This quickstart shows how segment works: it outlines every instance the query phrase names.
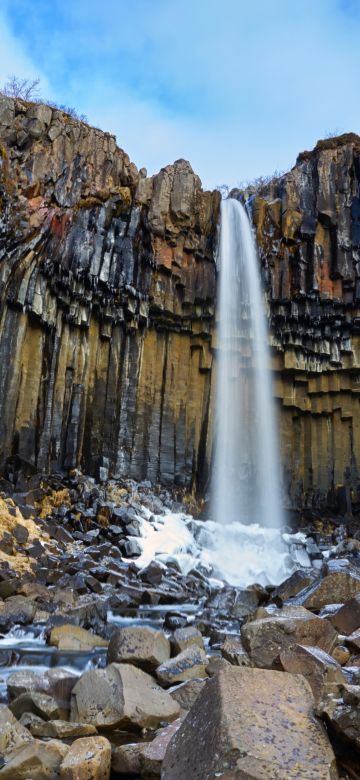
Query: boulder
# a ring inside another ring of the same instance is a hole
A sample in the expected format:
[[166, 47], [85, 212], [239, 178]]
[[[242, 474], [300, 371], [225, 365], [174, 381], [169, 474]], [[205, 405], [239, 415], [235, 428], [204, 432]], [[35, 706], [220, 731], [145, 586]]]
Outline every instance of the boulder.
[[101, 736], [78, 739], [72, 744], [60, 768], [60, 780], [109, 780], [110, 776], [111, 760], [111, 746], [109, 741], [105, 738]]
[[360, 629], [358, 629], [348, 636], [346, 640], [346, 644], [348, 644], [352, 649], [353, 650], [358, 651], [360, 648]]
[[360, 570], [353, 566], [345, 559], [335, 559], [327, 563], [325, 577], [321, 578], [317, 580], [307, 588], [300, 593], [296, 599], [296, 603], [305, 607], [310, 610], [319, 611], [325, 606], [329, 604], [338, 604], [346, 602], [355, 596], [360, 592]]
[[333, 691], [327, 692], [317, 708], [317, 714], [326, 720], [326, 721], [336, 733], [347, 739], [358, 750], [360, 750], [360, 685], [350, 685], [346, 684], [337, 686]]
[[52, 697], [44, 693], [36, 691], [30, 691], [19, 695], [13, 700], [10, 705], [11, 710], [16, 717], [19, 718], [25, 713], [32, 713], [45, 720], [55, 719], [59, 719], [65, 714], [59, 707], [55, 699]]
[[115, 774], [125, 778], [137, 777], [141, 774], [141, 756], [144, 745], [144, 743], [131, 743], [113, 747], [111, 767]]
[[188, 711], [190, 710], [197, 698], [206, 682], [206, 679], [198, 679], [194, 678], [176, 686], [173, 690], [169, 691], [171, 698], [177, 702], [181, 708], [181, 710]]
[[108, 649], [107, 659], [108, 663], [130, 663], [143, 669], [150, 672], [154, 670], [164, 661], [170, 658], [170, 643], [163, 632], [146, 627], [134, 626], [136, 627], [126, 627], [118, 630], [111, 638]]
[[229, 635], [226, 638], [221, 648], [222, 657], [231, 664], [237, 666], [251, 666], [251, 661], [244, 647], [240, 637]]
[[204, 650], [204, 641], [202, 635], [200, 631], [194, 627], [190, 626], [185, 626], [187, 627], [178, 628], [174, 631], [173, 638], [171, 643], [175, 655], [180, 653], [188, 647], [192, 645], [196, 645]]
[[10, 699], [14, 699], [20, 695], [32, 691], [37, 691], [45, 693], [54, 698], [61, 709], [69, 709], [70, 695], [78, 676], [62, 668], [54, 668], [42, 673], [32, 671], [28, 669], [14, 672], [8, 676], [7, 681], [8, 694]]
[[182, 718], [179, 718], [160, 731], [152, 741], [146, 743], [142, 746], [142, 750], [140, 754], [140, 767], [142, 772], [145, 776], [156, 777], [161, 777], [161, 771], [167, 748], [171, 739], [178, 730], [182, 722]]
[[70, 722], [62, 720], [41, 721], [38, 717], [35, 722], [29, 727], [32, 735], [37, 737], [46, 738], [50, 738], [48, 737], [64, 740], [92, 736], [98, 734], [95, 726], [89, 724]]
[[151, 676], [141, 670], [129, 664], [117, 664], [113, 663], [105, 669], [92, 670], [84, 673], [76, 684], [72, 692], [71, 705], [71, 721], [88, 723], [100, 728], [119, 728], [126, 729], [135, 727], [144, 728], [156, 728], [161, 721], [172, 721], [179, 715], [180, 707], [171, 697], [158, 686]]
[[207, 677], [206, 667], [207, 665], [207, 657], [204, 650], [195, 645], [191, 645], [175, 657], [166, 661], [156, 669], [156, 676], [163, 686], [170, 686], [176, 683], [199, 677], [202, 678]]
[[353, 598], [349, 599], [346, 603], [342, 605], [328, 617], [331, 622], [339, 633], [344, 635], [348, 635], [360, 628], [360, 592]]
[[15, 624], [20, 624], [24, 625], [29, 623], [32, 621], [35, 614], [36, 606], [32, 600], [20, 595], [14, 595], [8, 597], [4, 602], [0, 602], [0, 631], [7, 631]]
[[303, 607], [293, 606], [287, 606], [261, 618], [256, 619], [243, 625], [241, 629], [241, 635], [244, 646], [255, 666], [269, 668], [279, 667], [279, 654], [285, 647], [295, 643], [318, 647], [330, 654], [337, 641], [337, 634], [333, 626], [326, 620], [314, 615]]
[[321, 698], [325, 685], [332, 683], [345, 683], [346, 681], [340, 666], [332, 657], [319, 648], [315, 647], [297, 645], [293, 645], [284, 649], [280, 654], [281, 665], [285, 671], [295, 674], [302, 674], [309, 683], [316, 702]]
[[29, 730], [22, 725], [15, 717], [6, 705], [0, 705], [0, 755], [3, 755], [11, 751], [15, 748], [25, 743], [32, 741], [33, 738]]
[[316, 575], [312, 572], [299, 569], [277, 587], [274, 590], [271, 595], [273, 601], [281, 605], [286, 601], [298, 595], [302, 591], [314, 582]]
[[59, 650], [78, 650], [83, 651], [90, 650], [96, 647], [108, 647], [108, 641], [97, 635], [78, 626], [67, 624], [57, 626], [51, 630], [49, 644], [58, 647]]
[[293, 778], [303, 778], [307, 780], [337, 780], [338, 776], [334, 754], [324, 728], [313, 716], [314, 701], [309, 684], [301, 676], [281, 672], [230, 666], [221, 671], [206, 684], [193, 707], [168, 745], [162, 769], [162, 780], [212, 780], [216, 777], [225, 777], [231, 780], [286, 780]]
[[53, 740], [45, 743], [33, 738], [32, 741], [15, 749], [5, 757], [5, 761], [3, 766], [0, 770], [0, 776], [1, 780], [57, 780], [59, 774], [60, 766], [68, 751], [68, 746], [59, 741]]

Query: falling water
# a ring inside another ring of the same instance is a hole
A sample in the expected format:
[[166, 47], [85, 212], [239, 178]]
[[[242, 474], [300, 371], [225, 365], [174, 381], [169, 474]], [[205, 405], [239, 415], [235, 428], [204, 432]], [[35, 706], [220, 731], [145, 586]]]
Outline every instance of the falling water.
[[217, 317], [218, 321], [217, 384], [214, 476], [213, 481], [214, 515], [218, 523], [255, 523], [264, 528], [281, 528], [282, 518], [280, 487], [280, 469], [271, 381], [266, 319], [254, 236], [247, 214], [243, 206], [235, 198], [222, 201], [220, 241], [220, 288]]

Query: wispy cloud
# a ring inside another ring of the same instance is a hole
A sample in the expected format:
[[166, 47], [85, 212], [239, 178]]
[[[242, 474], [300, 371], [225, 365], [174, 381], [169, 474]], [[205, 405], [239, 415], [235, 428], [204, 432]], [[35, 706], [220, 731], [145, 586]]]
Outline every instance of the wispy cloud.
[[0, 77], [7, 58], [13, 63], [5, 71], [34, 76], [39, 73], [46, 82], [43, 91], [59, 102], [74, 105], [99, 126], [116, 133], [119, 142], [139, 166], [145, 165], [152, 172], [179, 157], [187, 157], [208, 187], [227, 182], [234, 185], [241, 180], [287, 167], [294, 163], [297, 152], [314, 144], [319, 137], [336, 128], [360, 131], [360, 107], [357, 99], [360, 58], [360, 16], [358, 0], [305, 0], [299, 5], [284, 0], [258, 0], [254, 5], [242, 0], [124, 0], [76, 0], [55, 0], [50, 4], [45, 0], [3, 0], [7, 15], [7, 27], [0, 28], [2, 39], [8, 42], [0, 56]]

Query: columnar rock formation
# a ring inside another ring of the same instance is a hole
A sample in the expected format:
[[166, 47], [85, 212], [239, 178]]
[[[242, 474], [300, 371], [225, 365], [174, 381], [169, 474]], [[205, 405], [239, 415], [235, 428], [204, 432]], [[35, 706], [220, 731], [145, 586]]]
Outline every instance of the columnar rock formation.
[[[149, 178], [143, 168], [139, 173], [112, 137], [49, 107], [0, 97], [0, 470], [19, 464], [38, 470], [80, 467], [94, 475], [130, 476], [186, 486], [205, 486], [211, 455], [211, 371], [215, 349], [216, 247], [220, 194], [202, 191], [200, 180], [182, 159]], [[295, 507], [305, 503], [331, 503], [339, 485], [354, 495], [359, 483], [360, 433], [359, 429], [360, 367], [359, 335], [360, 259], [360, 137], [350, 135], [320, 143], [312, 153], [302, 153], [292, 171], [259, 191], [251, 201], [267, 290], [273, 361], [276, 374], [275, 392], [279, 401], [282, 448], [286, 489]]]
[[342, 485], [340, 509], [349, 508], [351, 493], [354, 501], [358, 498], [360, 455], [360, 187], [360, 137], [352, 133], [318, 143], [313, 151], [300, 154], [295, 167], [289, 173], [265, 187], [253, 200], [252, 209], [270, 300], [271, 337], [276, 375], [276, 394], [281, 403], [281, 437], [286, 486], [294, 504], [332, 502], [336, 497], [337, 487]]
[[188, 485], [200, 471], [199, 459], [204, 459], [210, 391], [210, 333], [214, 310], [215, 279], [213, 255], [218, 215], [219, 194], [203, 191], [188, 162], [180, 160], [149, 179], [145, 170], [138, 171], [112, 137], [47, 106], [0, 98], [0, 217], [1, 221], [0, 270], [1, 315], [0, 334], [0, 444], [2, 468], [10, 457], [38, 469], [83, 467], [88, 473], [123, 475]]

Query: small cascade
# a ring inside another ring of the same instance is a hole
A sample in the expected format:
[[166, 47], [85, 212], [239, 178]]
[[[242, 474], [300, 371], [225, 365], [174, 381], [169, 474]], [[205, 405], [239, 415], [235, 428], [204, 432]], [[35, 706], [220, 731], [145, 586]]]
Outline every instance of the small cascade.
[[215, 447], [213, 479], [213, 516], [217, 523], [227, 525], [238, 523], [245, 525], [254, 524], [263, 529], [281, 529], [283, 517], [281, 503], [280, 468], [267, 334], [267, 327], [255, 240], [245, 208], [235, 198], [222, 201], [220, 241], [220, 287], [218, 303], [217, 381]]

